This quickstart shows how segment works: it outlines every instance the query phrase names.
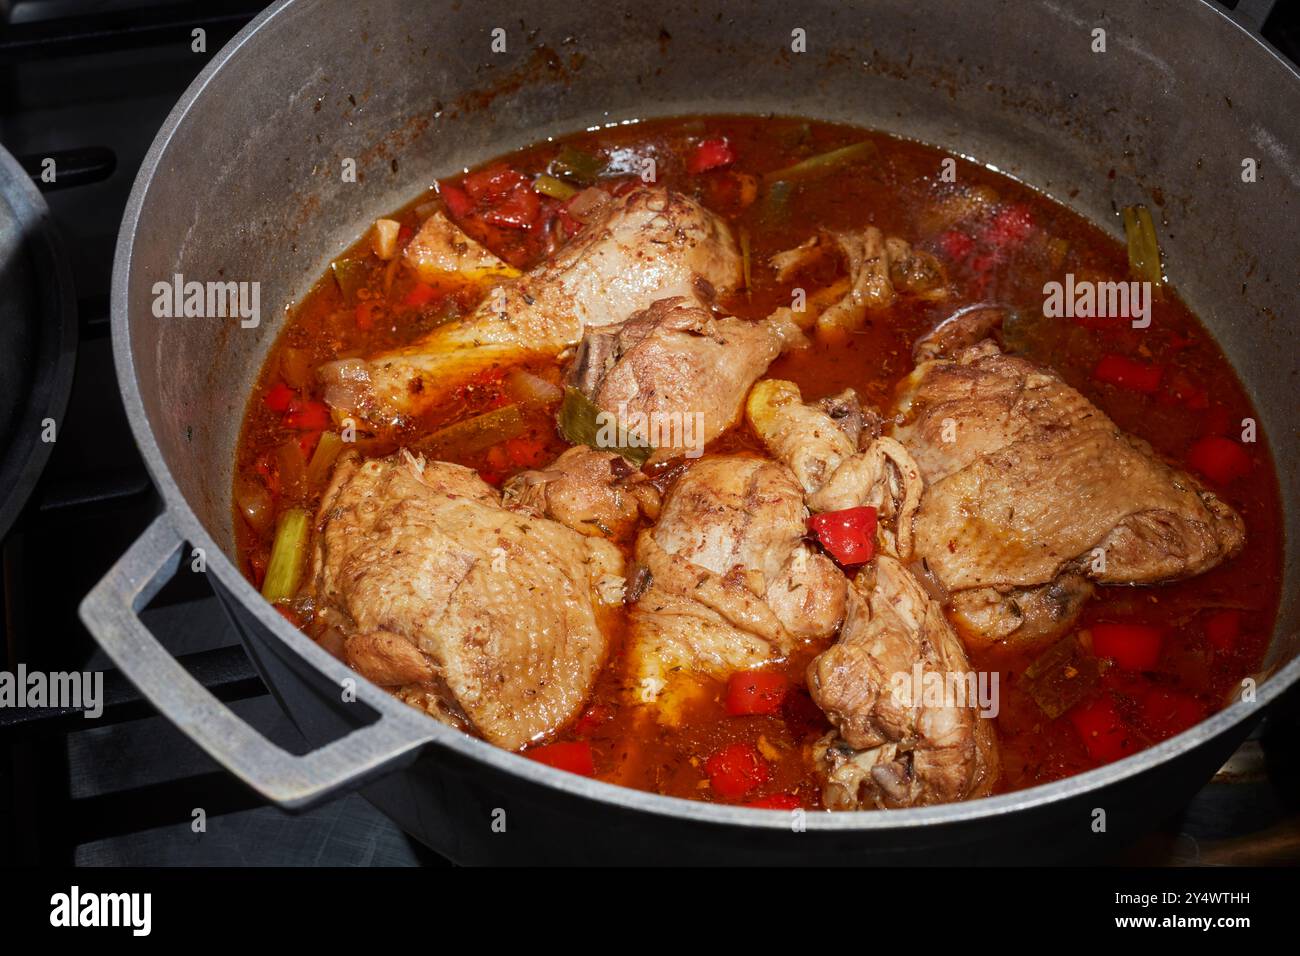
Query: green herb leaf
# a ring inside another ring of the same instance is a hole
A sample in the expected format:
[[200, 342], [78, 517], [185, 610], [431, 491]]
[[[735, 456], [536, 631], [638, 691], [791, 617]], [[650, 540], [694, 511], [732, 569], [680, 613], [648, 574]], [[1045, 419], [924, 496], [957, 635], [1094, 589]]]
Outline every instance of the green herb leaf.
[[635, 435], [624, 431], [619, 436], [627, 442], [621, 445], [601, 440], [602, 434], [609, 426], [600, 423], [601, 410], [579, 389], [567, 386], [558, 416], [558, 426], [563, 437], [572, 444], [583, 444], [598, 450], [615, 452], [640, 467], [653, 455], [655, 449]]

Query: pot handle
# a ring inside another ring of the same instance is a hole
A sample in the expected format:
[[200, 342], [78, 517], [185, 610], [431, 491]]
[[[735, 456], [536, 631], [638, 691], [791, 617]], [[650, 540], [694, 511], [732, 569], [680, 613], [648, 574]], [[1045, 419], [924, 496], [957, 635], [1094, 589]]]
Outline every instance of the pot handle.
[[410, 724], [382, 715], [375, 721], [302, 756], [291, 753], [270, 742], [203, 687], [147, 629], [138, 614], [179, 569], [184, 541], [164, 514], [160, 515], [84, 599], [79, 614], [101, 647], [144, 697], [212, 758], [267, 799], [287, 809], [306, 808], [348, 789], [353, 789], [409, 762], [431, 735], [418, 733]]

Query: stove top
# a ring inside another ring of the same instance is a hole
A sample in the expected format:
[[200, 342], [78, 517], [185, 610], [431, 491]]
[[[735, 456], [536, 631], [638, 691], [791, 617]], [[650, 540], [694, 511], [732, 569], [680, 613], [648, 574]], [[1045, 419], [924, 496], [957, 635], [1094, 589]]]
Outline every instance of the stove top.
[[[45, 193], [72, 263], [79, 313], [76, 381], [59, 439], [31, 503], [0, 548], [5, 669], [104, 670], [106, 710], [98, 721], [54, 709], [0, 708], [0, 862], [94, 865], [448, 865], [446, 861], [411, 840], [361, 797], [354, 794], [307, 813], [289, 814], [267, 804], [222, 771], [180, 732], [155, 714], [114, 671], [76, 618], [77, 603], [161, 509], [118, 401], [110, 344], [108, 307], [111, 264], [120, 218], [139, 164], [167, 113], [199, 70], [263, 5], [246, 0], [0, 0], [0, 142], [34, 173], [51, 154], [59, 160], [60, 186]], [[1300, 863], [1300, 757], [1293, 748], [1300, 721], [1300, 700], [1293, 692], [1185, 809], [1112, 862], [1152, 864]], [[270, 738], [292, 749], [303, 741], [259, 680], [201, 575], [181, 575], [161, 593], [144, 616], [148, 625], [203, 683]], [[1285, 5], [1264, 24], [1265, 36], [1295, 60], [1300, 52], [1300, 5]], [[194, 833], [191, 814], [200, 806], [206, 812], [206, 832]], [[192, 50], [195, 29], [204, 31], [205, 53]], [[1240, 0], [1242, 15], [1262, 7], [1253, 0]]]

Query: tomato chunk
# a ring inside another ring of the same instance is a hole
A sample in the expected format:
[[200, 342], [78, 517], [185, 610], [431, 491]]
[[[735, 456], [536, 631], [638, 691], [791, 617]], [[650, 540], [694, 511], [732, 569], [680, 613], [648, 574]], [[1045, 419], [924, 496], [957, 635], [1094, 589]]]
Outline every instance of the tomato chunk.
[[1159, 389], [1162, 373], [1161, 367], [1146, 364], [1115, 354], [1104, 355], [1094, 369], [1092, 375], [1095, 380], [1145, 394], [1153, 394]]
[[826, 550], [842, 565], [856, 565], [870, 561], [874, 554], [874, 539], [877, 522], [876, 508], [867, 506], [822, 513], [810, 517], [808, 524], [810, 530]]
[[754, 808], [785, 810], [793, 810], [801, 806], [801, 802], [796, 796], [788, 794], [776, 794], [746, 802], [744, 806]]
[[524, 755], [529, 758], [552, 767], [585, 776], [594, 776], [594, 758], [590, 743], [583, 741], [555, 743], [527, 750]]
[[1199, 439], [1190, 449], [1187, 457], [1188, 465], [1217, 484], [1227, 485], [1251, 472], [1253, 462], [1241, 444], [1225, 437], [1211, 435]]
[[1111, 658], [1121, 667], [1127, 670], [1142, 671], [1153, 669], [1158, 661], [1164, 637], [1164, 631], [1161, 627], [1141, 624], [1102, 623], [1091, 626], [1093, 652], [1099, 657]]
[[472, 212], [475, 203], [466, 192], [460, 188], [453, 185], [447, 185], [439, 184], [439, 194], [443, 199], [451, 216], [456, 219], [462, 219]]
[[264, 397], [264, 404], [271, 410], [278, 413], [282, 413], [287, 410], [290, 404], [296, 397], [295, 391], [282, 381], [277, 381], [266, 393]]
[[739, 798], [768, 780], [770, 771], [755, 747], [747, 743], [734, 743], [713, 754], [706, 762], [706, 770], [713, 790], [720, 796], [730, 799]]
[[465, 192], [476, 202], [500, 198], [512, 192], [518, 187], [528, 183], [527, 177], [503, 163], [498, 163], [481, 170], [465, 174], [461, 184]]
[[1204, 621], [1204, 632], [1208, 642], [1219, 652], [1228, 653], [1235, 649], [1239, 637], [1241, 616], [1239, 611], [1234, 609], [1228, 609], [1213, 613]]
[[537, 223], [541, 210], [541, 202], [537, 193], [529, 185], [522, 185], [517, 187], [498, 202], [494, 203], [484, 216], [487, 221], [498, 226], [517, 229], [530, 229]]
[[780, 710], [790, 686], [788, 679], [782, 674], [769, 668], [733, 673], [727, 683], [726, 704], [727, 712], [732, 715], [773, 714]]
[[735, 160], [735, 153], [727, 140], [723, 138], [706, 139], [698, 144], [687, 163], [688, 172], [692, 174], [698, 174], [706, 171], [731, 165]]
[[1113, 701], [1109, 696], [1104, 695], [1091, 701], [1076, 705], [1069, 713], [1069, 719], [1079, 735], [1090, 757], [1095, 761], [1106, 763], [1119, 759], [1133, 752], [1136, 746], [1133, 736], [1120, 717]]

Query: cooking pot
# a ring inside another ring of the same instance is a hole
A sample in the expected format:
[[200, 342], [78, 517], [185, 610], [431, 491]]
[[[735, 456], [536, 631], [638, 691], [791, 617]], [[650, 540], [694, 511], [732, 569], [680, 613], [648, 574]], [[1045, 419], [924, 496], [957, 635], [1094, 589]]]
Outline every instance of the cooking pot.
[[[1293, 438], [1300, 282], [1300, 78], [1257, 37], [1212, 6], [1192, 0], [1116, 4], [1105, 0], [879, 0], [869, 3], [658, 3], [548, 4], [290, 0], [265, 11], [216, 56], [170, 114], [142, 166], [125, 214], [113, 272], [112, 315], [117, 373], [132, 426], [166, 509], [82, 604], [82, 618], [112, 659], [154, 705], [227, 769], [281, 807], [303, 808], [357, 787], [410, 833], [455, 861], [919, 862], [1063, 859], [1112, 849], [1177, 808], [1204, 783], [1300, 672], [1297, 650], [1297, 450]], [[490, 746], [428, 718], [368, 683], [288, 624], [241, 575], [232, 559], [231, 469], [245, 402], [284, 313], [375, 218], [451, 172], [557, 133], [644, 117], [709, 112], [793, 114], [884, 129], [978, 159], [1065, 202], [1118, 235], [1117, 207], [1141, 200], [1157, 211], [1170, 277], [1220, 342], [1246, 384], [1277, 454], [1286, 516], [1285, 598], [1256, 692], [1178, 736], [1113, 764], [1048, 785], [967, 803], [907, 810], [805, 815], [678, 800], [571, 775]], [[138, 613], [169, 577], [202, 566], [261, 674], [314, 749], [291, 754], [268, 742], [205, 691], [142, 626]], [[189, 280], [260, 282], [261, 322], [156, 316], [154, 283]], [[1244, 160], [1255, 160], [1257, 181], [1243, 182]]]

